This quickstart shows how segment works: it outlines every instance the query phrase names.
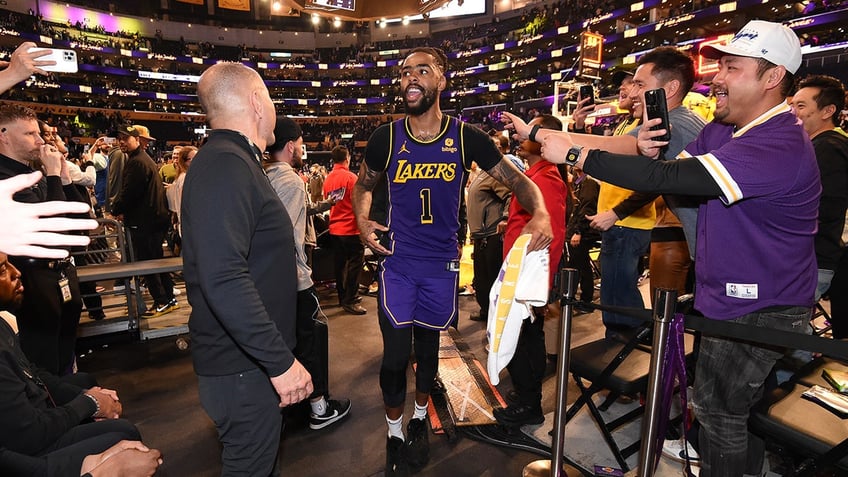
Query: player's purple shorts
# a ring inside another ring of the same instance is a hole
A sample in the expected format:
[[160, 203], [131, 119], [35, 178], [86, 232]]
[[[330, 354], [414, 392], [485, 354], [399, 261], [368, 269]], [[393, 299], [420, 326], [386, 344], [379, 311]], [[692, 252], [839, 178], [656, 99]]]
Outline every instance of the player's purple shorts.
[[379, 289], [378, 302], [393, 327], [402, 328], [414, 325], [429, 329], [446, 330], [456, 318], [458, 311], [458, 289], [459, 271], [448, 271], [448, 263], [444, 261], [430, 261], [387, 256], [381, 263], [378, 275]]

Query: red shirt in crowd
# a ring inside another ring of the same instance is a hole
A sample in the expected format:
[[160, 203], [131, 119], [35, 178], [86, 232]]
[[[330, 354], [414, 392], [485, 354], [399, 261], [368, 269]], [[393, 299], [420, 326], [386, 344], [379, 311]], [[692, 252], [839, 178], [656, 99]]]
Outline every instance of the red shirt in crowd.
[[352, 193], [357, 177], [354, 173], [350, 171], [347, 163], [336, 163], [331, 171], [326, 178], [323, 185], [323, 194], [326, 199], [330, 192], [344, 187], [344, 194], [342, 199], [334, 204], [330, 210], [329, 233], [332, 235], [347, 236], [354, 235], [359, 235], [359, 230], [357, 226], [352, 204]]

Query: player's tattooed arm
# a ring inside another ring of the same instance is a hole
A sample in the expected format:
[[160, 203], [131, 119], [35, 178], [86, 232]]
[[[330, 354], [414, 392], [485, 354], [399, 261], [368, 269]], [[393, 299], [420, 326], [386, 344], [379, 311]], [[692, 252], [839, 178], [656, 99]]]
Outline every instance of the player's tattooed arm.
[[392, 253], [380, 244], [377, 236], [376, 231], [388, 231], [387, 227], [369, 219], [373, 196], [373, 191], [384, 171], [375, 171], [369, 168], [365, 162], [361, 167], [357, 181], [354, 186], [353, 191], [352, 202], [357, 223], [360, 233], [360, 238], [363, 243], [376, 253], [387, 255]]
[[355, 188], [362, 188], [368, 191], [373, 191], [380, 178], [385, 173], [382, 171], [377, 171], [370, 169], [366, 163], [362, 163]]
[[530, 233], [532, 237], [528, 249], [532, 251], [543, 249], [551, 243], [553, 237], [549, 215], [544, 204], [544, 200], [540, 190], [527, 176], [519, 171], [509, 160], [502, 158], [500, 162], [487, 171], [492, 177], [509, 187], [513, 192], [513, 198], [519, 202], [523, 208], [533, 215], [532, 219], [525, 226], [522, 233]]

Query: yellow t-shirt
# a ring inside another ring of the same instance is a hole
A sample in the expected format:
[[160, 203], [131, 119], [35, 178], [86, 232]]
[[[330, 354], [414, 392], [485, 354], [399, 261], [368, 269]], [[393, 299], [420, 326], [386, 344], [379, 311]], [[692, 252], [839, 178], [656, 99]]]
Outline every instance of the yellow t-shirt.
[[[626, 189], [604, 182], [600, 182], [600, 186], [597, 209], [598, 213], [609, 211], [631, 195], [633, 191]], [[616, 221], [615, 225], [642, 230], [651, 230], [654, 226], [656, 222], [656, 213], [653, 201], [623, 219]], [[614, 135], [624, 135], [636, 128], [639, 123], [638, 121], [627, 119], [615, 129]]]

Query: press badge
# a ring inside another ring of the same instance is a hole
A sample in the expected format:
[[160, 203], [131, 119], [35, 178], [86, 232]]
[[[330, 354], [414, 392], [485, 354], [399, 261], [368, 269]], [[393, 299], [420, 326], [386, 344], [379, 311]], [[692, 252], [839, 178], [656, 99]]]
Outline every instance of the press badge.
[[64, 303], [69, 303], [72, 299], [72, 295], [71, 290], [69, 285], [69, 281], [67, 278], [63, 278], [58, 281], [60, 292]]
[[726, 296], [744, 299], [754, 300], [758, 299], [758, 284], [748, 284], [726, 283]]

